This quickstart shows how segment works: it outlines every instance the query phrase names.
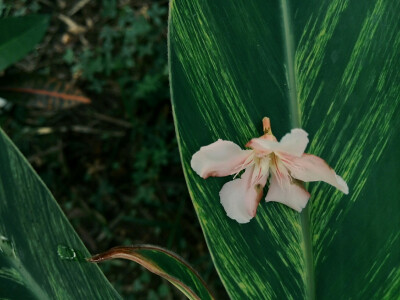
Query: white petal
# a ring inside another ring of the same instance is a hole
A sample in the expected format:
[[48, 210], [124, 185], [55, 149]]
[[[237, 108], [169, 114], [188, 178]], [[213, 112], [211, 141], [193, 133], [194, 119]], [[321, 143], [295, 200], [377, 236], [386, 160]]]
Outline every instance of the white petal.
[[286, 134], [280, 141], [279, 144], [279, 150], [277, 150], [283, 152], [296, 156], [301, 156], [304, 152], [307, 145], [309, 141], [308, 137], [308, 133], [301, 129], [295, 128], [297, 129], [292, 129], [290, 133]]
[[242, 150], [239, 146], [232, 142], [219, 139], [219, 140], [207, 146], [201, 147], [199, 151], [194, 154], [191, 161], [191, 166], [201, 177], [205, 178], [212, 176], [220, 177], [234, 174], [248, 166], [251, 161], [246, 160], [249, 158], [253, 151], [249, 150]]
[[254, 171], [254, 166], [247, 168], [241, 179], [236, 179], [225, 184], [220, 191], [220, 200], [228, 216], [240, 223], [247, 223], [255, 216], [258, 204], [262, 196], [263, 190], [267, 180], [268, 175], [265, 175], [261, 178], [253, 185], [251, 181]]
[[308, 139], [308, 135], [304, 130], [300, 129], [292, 129], [290, 133], [286, 134], [279, 143], [273, 140], [269, 140], [264, 138], [255, 138], [250, 141], [246, 146], [263, 153], [267, 154], [271, 152], [281, 152], [289, 154], [295, 156], [301, 156], [304, 152], [309, 140]]
[[349, 191], [347, 184], [340, 176], [338, 176], [335, 172], [324, 160], [316, 156], [308, 154], [304, 154], [300, 157], [293, 157], [288, 165], [285, 164], [291, 173], [292, 177], [296, 178], [305, 182], [319, 181], [323, 181], [330, 184], [334, 186], [347, 195]]
[[279, 148], [279, 144], [276, 140], [270, 139], [266, 139], [262, 137], [260, 138], [254, 138], [249, 141], [246, 145], [246, 146], [255, 150], [259, 153], [263, 153], [263, 154], [267, 155]]
[[295, 183], [291, 182], [289, 177], [281, 178], [280, 182], [278, 182], [276, 175], [272, 173], [271, 177], [269, 189], [265, 200], [268, 202], [270, 201], [279, 202], [286, 205], [299, 212], [305, 207], [308, 201], [310, 194], [302, 187]]

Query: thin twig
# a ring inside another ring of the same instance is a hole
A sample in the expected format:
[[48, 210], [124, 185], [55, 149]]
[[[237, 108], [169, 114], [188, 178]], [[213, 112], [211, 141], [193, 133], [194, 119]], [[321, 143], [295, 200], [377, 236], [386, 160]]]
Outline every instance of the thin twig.
[[67, 14], [70, 16], [74, 15], [77, 12], [90, 2], [92, 0], [83, 0], [79, 1], [76, 5], [75, 4], [72, 8]]
[[86, 28], [80, 25], [75, 22], [70, 18], [69, 17], [62, 14], [61, 14], [57, 17], [68, 26], [68, 32], [72, 33], [77, 35], [82, 33], [86, 31]]
[[124, 131], [108, 131], [102, 130], [80, 125], [74, 125], [70, 126], [63, 126], [58, 128], [46, 127], [41, 127], [37, 129], [32, 133], [40, 135], [45, 135], [54, 133], [58, 132], [62, 132], [62, 133], [70, 131], [75, 132], [87, 134], [96, 134], [101, 135], [103, 134], [108, 135], [112, 137], [122, 137], [126, 134], [125, 133]]
[[132, 124], [126, 121], [116, 119], [112, 117], [95, 112], [93, 112], [92, 115], [96, 118], [100, 120], [115, 124], [126, 128], [131, 128], [132, 126]]
[[30, 163], [37, 162], [41, 158], [48, 155], [52, 154], [61, 150], [62, 146], [58, 145], [56, 146], [54, 146], [47, 149], [29, 157], [28, 160]]

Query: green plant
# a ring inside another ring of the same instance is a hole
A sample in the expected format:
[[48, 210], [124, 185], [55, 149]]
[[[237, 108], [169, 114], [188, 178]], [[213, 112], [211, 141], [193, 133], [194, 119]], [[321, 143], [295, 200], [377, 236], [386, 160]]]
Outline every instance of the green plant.
[[[88, 81], [92, 90], [99, 93], [107, 86], [108, 80], [111, 76], [115, 77], [122, 94], [129, 113], [138, 104], [134, 103], [140, 100], [152, 101], [152, 99], [160, 99], [160, 97], [154, 97], [155, 92], [161, 92], [168, 75], [167, 68], [166, 46], [163, 37], [166, 33], [165, 25], [167, 10], [164, 6], [160, 6], [157, 2], [151, 5], [145, 6], [140, 10], [135, 10], [128, 6], [117, 7], [117, 1], [102, 1], [102, 9], [103, 23], [97, 36], [97, 40], [92, 47], [74, 50], [70, 49], [65, 53], [64, 58], [67, 63], [71, 65], [72, 73], [81, 74], [82, 78]], [[164, 90], [165, 95], [168, 90]]]
[[[400, 111], [399, 66], [398, 54], [400, 43], [398, 15], [400, 6], [384, 1], [274, 1], [183, 1], [171, 1], [170, 24], [170, 56], [172, 92], [177, 134], [188, 187], [217, 269], [231, 298], [236, 299], [395, 299], [400, 292], [399, 253], [399, 169], [397, 165], [399, 150], [396, 134], [400, 128], [397, 116]], [[324, 157], [349, 184], [350, 192], [347, 197], [324, 184], [308, 184], [312, 196], [306, 209], [300, 214], [278, 203], [261, 203], [256, 218], [247, 224], [239, 224], [227, 217], [219, 198], [219, 191], [227, 179], [210, 178], [205, 181], [196, 174], [190, 165], [191, 156], [201, 147], [221, 139], [235, 142], [243, 147], [250, 139], [261, 135], [261, 119], [266, 116], [270, 117], [274, 133], [279, 139], [292, 128], [303, 128], [310, 134], [311, 142], [308, 152]]]
[[[240, 299], [320, 298], [391, 299], [399, 295], [399, 209], [397, 180], [400, 176], [396, 163], [399, 153], [395, 136], [400, 124], [395, 116], [400, 112], [397, 55], [400, 45], [398, 16], [400, 5], [378, 0], [363, 1], [318, 1], [307, 3], [257, 1], [253, 2], [193, 1], [171, 1], [170, 28], [170, 59], [171, 83], [177, 135], [188, 186], [217, 269], [231, 298]], [[87, 50], [71, 47], [64, 57], [78, 79], [81, 75], [94, 91], [104, 94], [117, 90], [123, 99], [123, 109], [114, 101], [105, 102], [114, 115], [127, 117], [130, 123], [107, 119], [120, 131], [107, 131], [97, 123], [89, 128], [98, 130], [99, 139], [89, 138], [84, 141], [95, 146], [91, 150], [81, 143], [67, 143], [72, 150], [65, 161], [44, 176], [50, 183], [57, 180], [57, 172], [80, 174], [85, 184], [84, 188], [66, 184], [65, 193], [68, 199], [64, 207], [68, 212], [76, 207], [89, 213], [89, 222], [102, 224], [103, 229], [96, 240], [112, 240], [129, 242], [126, 233], [135, 225], [149, 221], [139, 217], [146, 214], [167, 215], [175, 219], [164, 223], [153, 222], [156, 236], [162, 226], [171, 228], [170, 246], [182, 220], [183, 200], [174, 201], [175, 187], [159, 186], [168, 163], [176, 162], [171, 126], [168, 122], [165, 89], [154, 89], [164, 78], [165, 59], [154, 74], [145, 62], [149, 50], [145, 48], [136, 53], [134, 47], [142, 37], [145, 41], [151, 30], [139, 16], [146, 16], [146, 11], [130, 10], [117, 5], [118, 1], [103, 1], [104, 15], [111, 22], [99, 30], [104, 46], [94, 46]], [[325, 158], [349, 182], [350, 194], [346, 197], [325, 185], [315, 184], [307, 185], [313, 197], [301, 215], [277, 203], [260, 204], [256, 218], [246, 225], [240, 225], [228, 218], [220, 203], [218, 193], [226, 179], [219, 178], [201, 179], [190, 167], [190, 158], [201, 147], [222, 138], [244, 146], [250, 138], [261, 135], [260, 122], [265, 115], [271, 118], [275, 135], [279, 138], [293, 127], [303, 127], [311, 136], [310, 152]], [[19, 168], [3, 158], [9, 172], [3, 174], [3, 181], [23, 169], [29, 169], [24, 161]], [[76, 118], [79, 114], [105, 119], [92, 108], [71, 113]], [[135, 279], [133, 286], [141, 290], [150, 280], [146, 274]], [[148, 292], [148, 297], [168, 297], [168, 289], [162, 288]], [[38, 126], [51, 122], [54, 127], [59, 126], [60, 114], [37, 122]], [[126, 222], [119, 237], [112, 230], [117, 222]], [[123, 56], [128, 66], [140, 66], [137, 74], [120, 63]], [[110, 211], [123, 211], [112, 223], [108, 218]], [[6, 149], [14, 149], [12, 157], [22, 158], [4, 137]], [[117, 151], [125, 138], [133, 145]], [[119, 262], [112, 261], [103, 268], [113, 269]], [[145, 19], [150, 24], [157, 25], [156, 17]], [[124, 44], [124, 38], [130, 36], [136, 42]], [[92, 155], [89, 163], [81, 158], [88, 153]], [[68, 161], [74, 161], [76, 168], [72, 172]], [[82, 221], [73, 220], [78, 230]], [[25, 120], [26, 112], [21, 111], [21, 120]], [[134, 197], [127, 196], [134, 187]], [[59, 251], [69, 250], [62, 245]], [[38, 178], [30, 171], [30, 178]], [[128, 55], [119, 53], [122, 48]]]
[[106, 297], [110, 299], [119, 299], [119, 296], [108, 282], [99, 268], [85, 261], [89, 254], [85, 247], [54, 200], [47, 188], [8, 138], [0, 131], [0, 138], [1, 151], [0, 158], [2, 169], [0, 176], [1, 213], [0, 232], [0, 294], [2, 298], [17, 299], [33, 298], [38, 299], [55, 299], [95, 297], [96, 298]]
[[[12, 299], [30, 298], [47, 299], [64, 299], [68, 298], [81, 299], [88, 297], [114, 299], [120, 298], [97, 267], [87, 261], [89, 254], [45, 186], [13, 144], [1, 130], [0, 137], [2, 171], [0, 175], [1, 215], [0, 230], [0, 287], [0, 296]], [[143, 245], [144, 246], [114, 248], [106, 253], [92, 257], [89, 261], [96, 262], [113, 258], [126, 258], [137, 262], [156, 274], [165, 278], [176, 286], [187, 296], [191, 299], [200, 299], [197, 295], [204, 299], [213, 299], [202, 280], [187, 263], [173, 253], [158, 247]]]

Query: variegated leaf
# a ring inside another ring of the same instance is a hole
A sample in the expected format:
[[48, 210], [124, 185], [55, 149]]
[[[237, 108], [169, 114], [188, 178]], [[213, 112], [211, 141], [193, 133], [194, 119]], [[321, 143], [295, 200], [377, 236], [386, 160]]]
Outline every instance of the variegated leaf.
[[[365, 299], [395, 299], [400, 293], [400, 170], [399, 165], [400, 83], [400, 2], [383, 0], [334, 0], [282, 1], [262, 0], [249, 1], [195, 0], [176, 0], [171, 2], [169, 40], [173, 104], [178, 139], [187, 183], [210, 250], [222, 280], [232, 299]], [[261, 203], [256, 218], [248, 224], [241, 225], [227, 217], [220, 203], [218, 194], [223, 184], [232, 178], [210, 178], [204, 181], [190, 167], [191, 156], [201, 147], [222, 138], [244, 146], [249, 139], [262, 134], [261, 119], [265, 116], [270, 117], [274, 134], [279, 138], [295, 127], [302, 127], [309, 133], [311, 142], [307, 151], [325, 159], [349, 183], [350, 193], [347, 197], [325, 183], [310, 183], [308, 188], [312, 196], [307, 208], [300, 214], [278, 203]]]

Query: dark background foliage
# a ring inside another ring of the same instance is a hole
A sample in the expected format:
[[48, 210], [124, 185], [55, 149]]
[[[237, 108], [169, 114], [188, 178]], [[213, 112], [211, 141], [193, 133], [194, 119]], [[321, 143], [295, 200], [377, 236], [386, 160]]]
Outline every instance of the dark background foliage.
[[[144, 0], [103, 0], [99, 1], [33, 0], [0, 1], [0, 17], [37, 13], [51, 15], [51, 23], [44, 40], [33, 53], [0, 75], [0, 80], [4, 83], [12, 78], [17, 86], [27, 80], [56, 80], [70, 84], [78, 88], [93, 101], [90, 105], [80, 105], [71, 108], [28, 105], [26, 101], [15, 102], [12, 97], [0, 110], [0, 125], [24, 154], [50, 189], [89, 250], [93, 253], [104, 251], [114, 246], [147, 243], [160, 245], [176, 252], [189, 261], [216, 293], [218, 299], [226, 297], [212, 263], [184, 182], [175, 135], [169, 96], [167, 57], [167, 33], [168, 1]], [[174, 299], [182, 296], [170, 284], [131, 262], [117, 260], [99, 265], [120, 293], [127, 299]]]

